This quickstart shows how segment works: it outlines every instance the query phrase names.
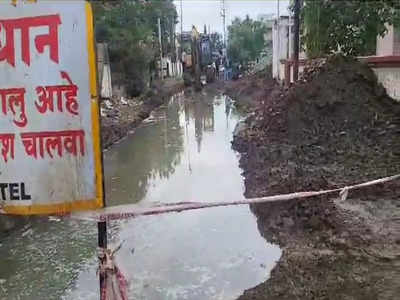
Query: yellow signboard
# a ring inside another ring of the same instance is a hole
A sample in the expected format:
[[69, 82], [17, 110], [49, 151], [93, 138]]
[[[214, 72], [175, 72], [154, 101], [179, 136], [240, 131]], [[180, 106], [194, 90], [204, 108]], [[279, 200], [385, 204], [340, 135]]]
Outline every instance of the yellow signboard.
[[33, 1], [0, 2], [0, 214], [14, 214], [23, 215], [65, 213], [76, 210], [85, 210], [103, 207], [102, 166], [100, 140], [99, 114], [92, 10], [90, 4], [84, 1], [62, 1], [41, 0]]

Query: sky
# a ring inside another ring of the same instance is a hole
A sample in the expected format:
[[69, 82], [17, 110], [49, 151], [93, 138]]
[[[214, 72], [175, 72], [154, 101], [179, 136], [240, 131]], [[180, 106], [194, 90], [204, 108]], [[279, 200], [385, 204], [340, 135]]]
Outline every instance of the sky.
[[[222, 5], [220, 0], [182, 0], [183, 20], [183, 31], [190, 31], [194, 24], [198, 30], [202, 32], [204, 28], [204, 24], [211, 27], [212, 32], [217, 31], [222, 33], [223, 31], [222, 19], [220, 15]], [[239, 17], [243, 18], [248, 14], [251, 18], [256, 19], [261, 14], [277, 14], [278, 0], [225, 0], [226, 14], [226, 26], [229, 26], [235, 17]], [[289, 4], [289, 0], [279, 0], [280, 15], [287, 15], [287, 8]], [[177, 23], [177, 31], [180, 32], [180, 0], [175, 0], [174, 2], [177, 8], [179, 25]]]

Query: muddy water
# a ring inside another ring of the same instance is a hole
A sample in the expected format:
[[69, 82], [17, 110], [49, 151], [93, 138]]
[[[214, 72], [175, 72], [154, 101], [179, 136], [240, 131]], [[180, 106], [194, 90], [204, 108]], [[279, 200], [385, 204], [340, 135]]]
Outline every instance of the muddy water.
[[[177, 299], [234, 299], [245, 290], [264, 281], [280, 256], [279, 248], [267, 243], [258, 232], [255, 218], [247, 206], [241, 207], [219, 208], [114, 222], [110, 224], [110, 238], [115, 245], [124, 242], [117, 259], [130, 283], [129, 289], [130, 299], [168, 300]], [[186, 97], [182, 94], [173, 97], [168, 105], [157, 110], [146, 123], [133, 134], [105, 154], [105, 167], [107, 200], [109, 205], [134, 203], [147, 206], [153, 203], [168, 203], [184, 201], [225, 201], [242, 199], [244, 189], [237, 155], [231, 148], [232, 133], [239, 119], [230, 100], [220, 95], [206, 94]], [[95, 248], [96, 244], [96, 224], [66, 220], [35, 220], [28, 226], [20, 230], [19, 235], [0, 242], [0, 299], [98, 299], [98, 282], [95, 274], [96, 264]]]

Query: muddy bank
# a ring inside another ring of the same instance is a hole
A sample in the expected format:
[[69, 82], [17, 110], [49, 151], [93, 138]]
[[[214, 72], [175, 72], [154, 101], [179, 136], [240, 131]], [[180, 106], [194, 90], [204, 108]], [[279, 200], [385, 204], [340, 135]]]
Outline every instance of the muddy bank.
[[272, 77], [272, 72], [270, 68], [245, 77], [239, 79], [235, 81], [229, 81], [225, 82], [224, 88], [224, 92], [233, 99], [238, 99], [236, 105], [241, 111], [248, 112], [252, 111], [262, 100], [265, 95], [268, 95], [272, 90], [278, 86]]
[[144, 95], [140, 97], [132, 99], [114, 99], [110, 101], [103, 101], [101, 105], [101, 131], [103, 148], [107, 148], [127, 135], [131, 131], [141, 124], [142, 121], [148, 117], [153, 110], [162, 104], [173, 95], [184, 89], [183, 81], [168, 79], [160, 83], [161, 82], [156, 82], [151, 90]]
[[[275, 86], [261, 97], [252, 113], [246, 120], [246, 128], [236, 135], [232, 146], [241, 153], [240, 164], [244, 171], [246, 196], [252, 197], [300, 191], [334, 188], [400, 173], [400, 105], [386, 95], [384, 90], [377, 82], [374, 74], [367, 66], [339, 57], [333, 57], [324, 65], [306, 73], [303, 82], [287, 91]], [[284, 252], [278, 264], [272, 272], [269, 280], [254, 288], [247, 291], [238, 299], [396, 299], [400, 292], [400, 181], [388, 184], [367, 188], [351, 193], [345, 203], [329, 197], [317, 197], [313, 199], [263, 205], [253, 205], [251, 209], [257, 217], [260, 232], [269, 241], [279, 244]]]

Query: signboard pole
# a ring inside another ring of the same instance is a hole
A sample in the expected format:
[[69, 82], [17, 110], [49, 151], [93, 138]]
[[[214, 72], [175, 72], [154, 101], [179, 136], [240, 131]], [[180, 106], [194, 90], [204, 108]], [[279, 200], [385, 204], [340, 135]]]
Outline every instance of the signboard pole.
[[[96, 65], [96, 51], [94, 35], [92, 6], [88, 1], [52, 1], [48, 0], [26, 1], [13, 0], [11, 5], [1, 4], [0, 15], [0, 29], [2, 34], [0, 50], [0, 101], [2, 105], [0, 121], [0, 186], [3, 190], [0, 194], [0, 214], [19, 215], [39, 215], [62, 214], [80, 210], [90, 210], [104, 207], [104, 188], [100, 125], [100, 117]], [[98, 246], [105, 252], [107, 245], [107, 223], [102, 220], [98, 225]], [[105, 275], [100, 272], [100, 282], [104, 283]], [[105, 260], [104, 253], [100, 259]]]
[[39, 0], [33, 3], [28, 1], [15, 1], [14, 5], [1, 4], [0, 15], [1, 40], [0, 61], [0, 101], [2, 105], [0, 121], [0, 181], [4, 193], [0, 193], [1, 208], [0, 214], [19, 215], [38, 215], [63, 214], [80, 210], [89, 210], [103, 207], [102, 173], [98, 98], [92, 9], [90, 3], [85, 1], [61, 1]]
[[[101, 221], [97, 223], [98, 231], [98, 247], [101, 252], [107, 250], [107, 221]], [[103, 142], [101, 132], [100, 133], [101, 156], [102, 174], [102, 179], [103, 201], [103, 206], [106, 207], [105, 183], [104, 182], [104, 167], [103, 161], [104, 163]], [[104, 287], [106, 279], [106, 272], [99, 272], [99, 299], [102, 300], [102, 291]], [[106, 262], [107, 257], [105, 255], [105, 251], [99, 257], [99, 266]], [[100, 106], [99, 104], [97, 111], [100, 127], [101, 128], [102, 119], [100, 113]], [[99, 90], [100, 92], [100, 83], [98, 80], [97, 91], [98, 91], [97, 95], [100, 95]], [[95, 47], [96, 55], [96, 62], [97, 60], [97, 47]], [[93, 43], [95, 44], [96, 42], [94, 39]], [[96, 77], [98, 73], [98, 69], [96, 75]]]
[[[107, 224], [104, 220], [104, 222], [98, 222], [98, 247], [101, 249], [107, 249]], [[100, 269], [99, 276], [99, 290], [100, 300], [102, 299], [102, 292], [106, 278], [106, 272], [102, 273]], [[106, 260], [106, 256], [105, 255], [103, 256], [99, 256], [100, 264], [100, 265]]]

